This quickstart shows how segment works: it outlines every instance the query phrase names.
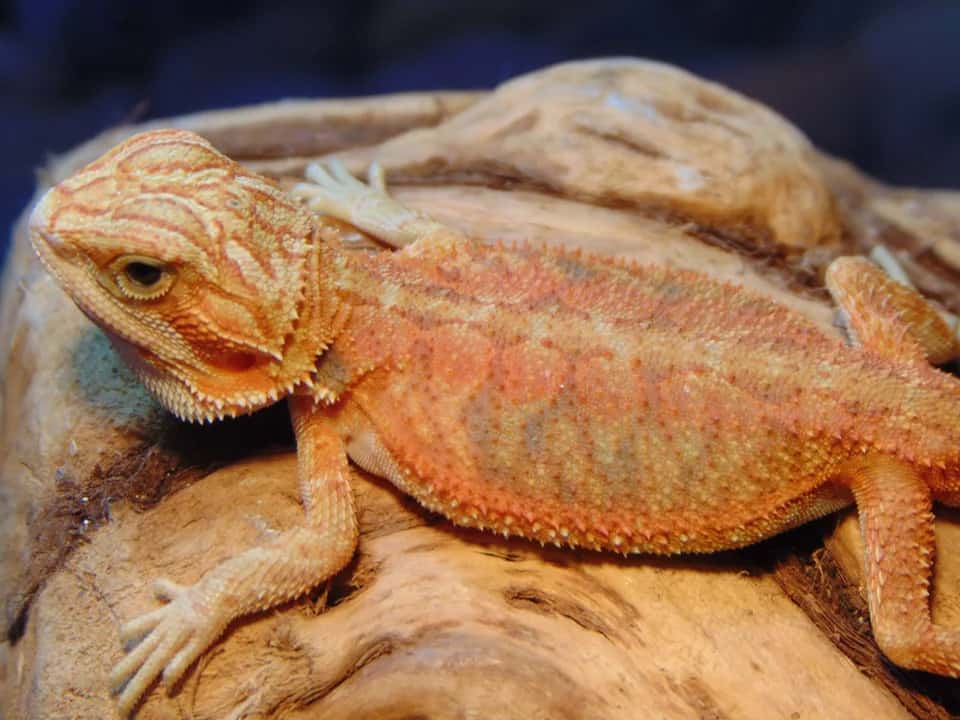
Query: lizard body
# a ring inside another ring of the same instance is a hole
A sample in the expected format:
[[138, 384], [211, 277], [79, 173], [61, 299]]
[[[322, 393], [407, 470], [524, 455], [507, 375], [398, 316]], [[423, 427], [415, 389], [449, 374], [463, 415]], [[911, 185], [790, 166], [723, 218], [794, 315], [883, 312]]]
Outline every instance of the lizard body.
[[[126, 712], [159, 674], [171, 685], [236, 617], [296, 596], [340, 570], [354, 553], [357, 531], [347, 469], [347, 457], [460, 524], [562, 545], [626, 552], [706, 552], [744, 546], [856, 501], [867, 547], [868, 594], [875, 635], [886, 654], [901, 665], [960, 676], [960, 632], [931, 625], [928, 597], [933, 548], [931, 502], [960, 500], [960, 382], [928, 365], [954, 352], [950, 329], [924, 301], [858, 258], [838, 259], [826, 278], [860, 347], [849, 347], [768, 298], [696, 273], [632, 265], [558, 250], [480, 246], [390, 199], [375, 173], [369, 188], [336, 167], [312, 170], [313, 184], [294, 189], [320, 217], [186, 131], [159, 131], [134, 137], [49, 192], [35, 210], [30, 224], [37, 253], [75, 301], [103, 329], [159, 400], [182, 418], [204, 421], [253, 411], [288, 397], [295, 433], [306, 524], [217, 567], [190, 589], [160, 581], [157, 594], [170, 602], [123, 628], [124, 638], [144, 637], [114, 671]], [[371, 254], [349, 248], [340, 240], [347, 222], [400, 249]]]
[[[850, 493], [831, 481], [845, 461], [871, 447], [924, 463], [957, 465], [960, 435], [950, 416], [960, 399], [956, 382], [932, 368], [908, 370], [871, 354], [851, 351], [801, 317], [753, 293], [693, 273], [660, 268], [630, 268], [561, 251], [467, 245], [454, 254], [412, 255], [405, 252], [343, 255], [340, 286], [352, 316], [330, 348], [340, 367], [373, 369], [350, 385], [349, 403], [357, 406], [386, 450], [412, 475], [405, 488], [425, 505], [463, 524], [550, 542], [631, 552], [708, 552], [749, 544], [853, 502]], [[922, 406], [925, 417], [951, 419], [942, 425], [910, 423], [907, 416]]]

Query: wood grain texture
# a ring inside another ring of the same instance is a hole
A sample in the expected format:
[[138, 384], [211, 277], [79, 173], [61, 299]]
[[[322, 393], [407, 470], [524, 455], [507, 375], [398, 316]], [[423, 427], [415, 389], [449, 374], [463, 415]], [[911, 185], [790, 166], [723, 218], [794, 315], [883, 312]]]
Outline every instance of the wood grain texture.
[[[485, 534], [456, 532], [420, 511], [383, 483], [359, 476], [353, 479], [361, 515], [360, 553], [346, 574], [334, 582], [325, 601], [336, 604], [323, 612], [324, 599], [300, 602], [240, 624], [170, 699], [157, 689], [138, 717], [158, 718], [189, 711], [195, 718], [222, 718], [240, 709], [252, 716], [348, 718], [485, 716], [563, 718], [635, 718], [639, 707], [654, 717], [845, 717], [867, 712], [870, 717], [907, 717], [905, 710], [858, 672], [778, 589], [769, 575], [745, 575], [733, 556], [703, 561], [624, 561], [595, 554], [578, 555], [496, 540]], [[293, 487], [295, 458], [287, 454], [244, 461], [210, 475], [141, 516], [125, 508], [87, 544], [77, 550], [41, 593], [26, 636], [16, 645], [14, 662], [32, 669], [33, 683], [21, 683], [12, 716], [105, 717], [112, 713], [112, 700], [104, 691], [108, 666], [121, 656], [115, 622], [147, 610], [153, 602], [143, 588], [159, 572], [186, 584], [239, 549], [258, 544], [263, 534], [297, 524], [299, 510]], [[88, 668], [81, 678], [63, 670], [80, 662]], [[56, 662], [35, 663], [55, 653]]]

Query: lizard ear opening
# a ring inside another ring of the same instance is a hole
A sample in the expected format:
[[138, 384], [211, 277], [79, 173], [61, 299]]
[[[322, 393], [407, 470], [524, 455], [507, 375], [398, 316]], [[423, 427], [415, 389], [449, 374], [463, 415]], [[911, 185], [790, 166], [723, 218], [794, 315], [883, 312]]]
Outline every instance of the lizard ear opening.
[[166, 294], [172, 287], [176, 279], [176, 274], [170, 266], [153, 258], [139, 255], [123, 255], [110, 262], [106, 278], [106, 287], [123, 298], [144, 301], [155, 300]]

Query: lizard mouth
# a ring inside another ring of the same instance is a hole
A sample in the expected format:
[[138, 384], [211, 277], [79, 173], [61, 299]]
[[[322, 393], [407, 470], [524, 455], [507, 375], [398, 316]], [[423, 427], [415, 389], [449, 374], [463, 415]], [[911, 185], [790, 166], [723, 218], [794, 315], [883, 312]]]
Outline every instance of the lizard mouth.
[[[42, 206], [38, 206], [31, 215], [28, 228], [31, 245], [44, 268], [56, 281], [61, 288], [71, 287], [69, 276], [72, 263], [65, 255], [68, 251], [67, 245], [61, 237], [49, 229], [45, 215], [38, 213]], [[94, 320], [88, 308], [78, 300], [77, 304], [87, 316]]]

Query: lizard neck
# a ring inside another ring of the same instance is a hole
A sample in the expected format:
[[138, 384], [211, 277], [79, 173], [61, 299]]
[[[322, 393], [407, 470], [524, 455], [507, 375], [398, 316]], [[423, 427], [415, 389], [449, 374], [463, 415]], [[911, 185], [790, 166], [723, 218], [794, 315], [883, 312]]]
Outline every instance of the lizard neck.
[[337, 222], [330, 222], [325, 219], [316, 225], [314, 237], [315, 250], [307, 267], [304, 294], [300, 315], [285, 360], [294, 376], [294, 392], [312, 395], [316, 400], [333, 403], [344, 389], [335, 376], [324, 370], [330, 363], [331, 347], [346, 326], [350, 313], [350, 305], [342, 298], [341, 287], [349, 264], [341, 237], [346, 228]]

